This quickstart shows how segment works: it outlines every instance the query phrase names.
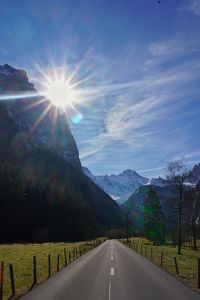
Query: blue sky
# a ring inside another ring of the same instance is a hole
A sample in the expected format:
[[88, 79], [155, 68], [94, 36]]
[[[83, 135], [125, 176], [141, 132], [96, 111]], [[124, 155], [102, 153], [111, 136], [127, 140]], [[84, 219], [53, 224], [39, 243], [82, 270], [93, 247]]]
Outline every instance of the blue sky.
[[76, 124], [70, 121], [71, 128], [79, 149], [82, 164], [87, 167], [95, 174], [116, 174], [128, 168], [133, 169], [148, 177], [157, 176], [165, 172], [164, 168], [169, 161], [182, 157], [189, 166], [200, 160], [200, 141], [199, 137], [200, 119], [200, 0], [163, 0], [160, 4], [155, 0], [118, 0], [50, 1], [8, 0], [0, 2], [1, 17], [0, 22], [1, 33], [0, 44], [0, 64], [8, 63], [16, 67], [26, 70], [30, 79], [38, 88], [41, 75], [38, 71], [38, 65], [44, 70], [52, 68], [52, 63], [57, 70], [65, 64], [72, 70], [77, 69], [76, 80], [86, 78], [80, 87], [82, 91], [90, 91], [88, 98], [80, 96], [75, 108], [84, 118]]

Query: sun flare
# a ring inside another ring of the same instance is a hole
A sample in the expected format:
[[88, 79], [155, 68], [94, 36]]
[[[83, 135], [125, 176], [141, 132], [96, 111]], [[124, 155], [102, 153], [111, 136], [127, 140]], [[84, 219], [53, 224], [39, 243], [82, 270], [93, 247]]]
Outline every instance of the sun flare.
[[68, 105], [71, 105], [73, 101], [73, 90], [71, 86], [69, 85], [67, 81], [61, 80], [56, 80], [48, 83], [45, 95], [55, 106], [60, 107], [64, 107]]

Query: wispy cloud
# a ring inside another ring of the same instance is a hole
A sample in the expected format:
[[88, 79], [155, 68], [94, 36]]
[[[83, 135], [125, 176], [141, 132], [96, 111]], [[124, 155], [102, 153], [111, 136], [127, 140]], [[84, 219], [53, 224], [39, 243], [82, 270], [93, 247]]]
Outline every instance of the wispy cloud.
[[[150, 173], [156, 171], [161, 171], [161, 174], [165, 175], [167, 172], [167, 165], [163, 166], [153, 168], [138, 170], [136, 171], [140, 174], [141, 173]], [[200, 163], [200, 159], [198, 160], [187, 160], [181, 159], [183, 160], [183, 164], [189, 168], [189, 169], [193, 168], [194, 164], [199, 163]], [[170, 161], [174, 161], [172, 160], [174, 159], [170, 160]]]
[[180, 41], [176, 39], [171, 39], [173, 40], [166, 40], [159, 42], [152, 43], [149, 48], [150, 52], [153, 56], [168, 55], [179, 55], [186, 52], [187, 48], [186, 50], [185, 43], [182, 42], [184, 41]]
[[[121, 142], [125, 145], [127, 153], [131, 148], [134, 152], [145, 147], [160, 147], [162, 143], [157, 140], [158, 136], [162, 136], [163, 132], [179, 115], [179, 111], [183, 104], [183, 98], [190, 97], [191, 93], [195, 94], [195, 90], [185, 89], [183, 85], [186, 85], [194, 80], [198, 79], [200, 68], [200, 60], [197, 58], [190, 61], [185, 61], [166, 70], [157, 70], [157, 72], [152, 74], [145, 73], [142, 79], [126, 83], [115, 84], [94, 88], [93, 92], [97, 95], [103, 95], [106, 99], [107, 112], [102, 116], [104, 119], [104, 130], [89, 140], [81, 149], [81, 159], [87, 164], [93, 163], [103, 159], [103, 154], [107, 155], [107, 148], [113, 149], [112, 144], [114, 141]], [[171, 137], [171, 143], [165, 146], [165, 151], [168, 151], [181, 148], [186, 141], [184, 139], [181, 144], [181, 138], [182, 128], [174, 128]], [[114, 102], [110, 100], [110, 96], [114, 97]], [[102, 107], [101, 103], [96, 106]], [[186, 98], [184, 105], [188, 102]], [[178, 135], [180, 140], [176, 140]], [[90, 127], [94, 126], [91, 122]], [[108, 104], [111, 101], [112, 105]]]
[[181, 10], [187, 10], [194, 14], [198, 16], [200, 16], [200, 1], [198, 0], [187, 0], [185, 4], [178, 8]]
[[[135, 69], [127, 66], [132, 66], [133, 54], [116, 60], [101, 58], [101, 69], [106, 68], [106, 74], [98, 80], [98, 73], [95, 82], [91, 81], [91, 85], [86, 84], [82, 92], [84, 101], [80, 105], [84, 118], [78, 129], [74, 130], [75, 136], [78, 143], [82, 163], [92, 169], [102, 164], [106, 168], [110, 170], [129, 167], [145, 172], [162, 174], [166, 164], [176, 156], [182, 154], [186, 160], [197, 161], [199, 156], [192, 156], [192, 152], [197, 151], [198, 143], [191, 145], [191, 129], [198, 113], [198, 104], [199, 90], [198, 83], [200, 71], [200, 59], [198, 54], [200, 49], [199, 38], [193, 39], [189, 42], [183, 35], [177, 34], [170, 38], [159, 40], [146, 46], [143, 64], [137, 65], [139, 76], [135, 75]], [[84, 116], [84, 105], [88, 109]], [[136, 49], [133, 56], [137, 56]], [[120, 64], [122, 68], [122, 75], [120, 71]], [[123, 68], [124, 59], [126, 68]], [[130, 166], [130, 162], [134, 164]]]
[[158, 167], [152, 168], [141, 170], [137, 170], [138, 173], [146, 173], [150, 172], [155, 171], [165, 170], [167, 168], [163, 166], [162, 167]]

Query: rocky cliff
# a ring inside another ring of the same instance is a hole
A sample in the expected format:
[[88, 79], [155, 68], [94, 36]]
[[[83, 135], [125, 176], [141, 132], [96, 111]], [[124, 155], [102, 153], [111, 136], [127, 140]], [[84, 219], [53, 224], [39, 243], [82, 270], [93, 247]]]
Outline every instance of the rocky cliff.
[[[55, 110], [49, 101], [38, 96], [32, 84], [30, 84], [24, 71], [16, 70], [4, 64], [1, 68], [1, 84], [0, 107], [0, 188], [1, 192], [0, 203], [0, 240], [8, 242], [13, 241], [32, 241], [35, 234], [38, 230], [48, 232], [47, 240], [81, 240], [104, 234], [105, 230], [112, 228], [120, 228], [124, 226], [124, 218], [118, 204], [82, 172], [81, 164], [79, 159], [77, 146], [71, 133], [66, 115], [58, 115], [55, 120]], [[35, 98], [23, 97], [27, 93], [33, 93]], [[8, 98], [11, 93], [14, 97]]]
[[[44, 99], [37, 95], [37, 92], [33, 84], [29, 82], [26, 72], [23, 70], [18, 70], [6, 64], [1, 66], [0, 67], [0, 94], [1, 98], [12, 95], [12, 99], [1, 101], [1, 109], [3, 109], [5, 114], [7, 114], [14, 124], [18, 126], [20, 133], [20, 140], [23, 140], [27, 147], [32, 147], [43, 146], [47, 148], [58, 155], [66, 161], [78, 169], [81, 169], [81, 164], [79, 158], [78, 150], [74, 139], [70, 130], [67, 118], [65, 114], [56, 113], [55, 108], [53, 107], [48, 99]], [[19, 141], [19, 133], [15, 138]], [[24, 98], [26, 94], [28, 98]], [[19, 98], [21, 94], [23, 97]]]

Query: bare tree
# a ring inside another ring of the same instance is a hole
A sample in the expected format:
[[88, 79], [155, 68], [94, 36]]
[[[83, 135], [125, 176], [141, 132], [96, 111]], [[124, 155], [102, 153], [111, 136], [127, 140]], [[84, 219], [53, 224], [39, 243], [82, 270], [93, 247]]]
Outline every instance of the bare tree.
[[184, 184], [189, 175], [189, 172], [184, 165], [182, 161], [178, 160], [176, 161], [170, 162], [168, 166], [168, 174], [167, 178], [169, 181], [169, 183], [176, 187], [177, 190], [179, 195], [177, 207], [178, 215], [178, 254], [181, 255], [182, 239], [182, 223], [183, 213], [184, 193]]

